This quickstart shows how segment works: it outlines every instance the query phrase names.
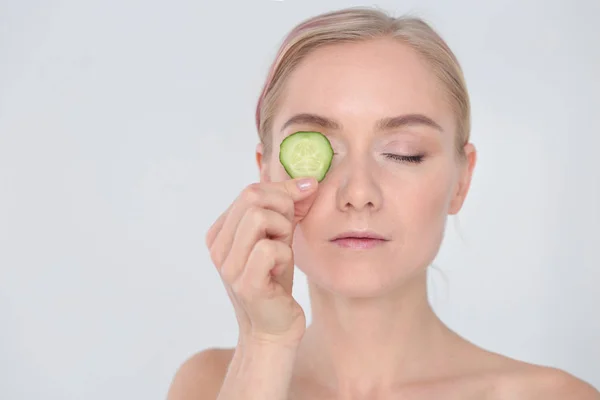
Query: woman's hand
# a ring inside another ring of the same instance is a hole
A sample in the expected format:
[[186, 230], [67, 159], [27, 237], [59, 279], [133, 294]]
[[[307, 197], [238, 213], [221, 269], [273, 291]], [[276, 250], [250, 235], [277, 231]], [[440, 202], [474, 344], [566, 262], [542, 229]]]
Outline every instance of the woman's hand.
[[304, 333], [306, 326], [305, 313], [292, 296], [294, 261], [291, 245], [296, 224], [306, 215], [312, 204], [318, 183], [312, 177], [273, 183], [257, 183], [249, 185], [211, 227], [205, 238], [213, 261], [219, 272], [234, 306], [240, 330], [240, 341], [245, 342], [288, 345], [297, 345]]

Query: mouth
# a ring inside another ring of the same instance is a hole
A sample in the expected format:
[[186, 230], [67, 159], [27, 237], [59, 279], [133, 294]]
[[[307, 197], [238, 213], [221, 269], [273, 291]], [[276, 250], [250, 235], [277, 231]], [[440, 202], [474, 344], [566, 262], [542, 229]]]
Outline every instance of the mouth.
[[381, 245], [390, 240], [389, 239], [377, 233], [370, 231], [351, 231], [342, 233], [332, 238], [330, 241], [340, 247], [352, 249], [370, 249]]

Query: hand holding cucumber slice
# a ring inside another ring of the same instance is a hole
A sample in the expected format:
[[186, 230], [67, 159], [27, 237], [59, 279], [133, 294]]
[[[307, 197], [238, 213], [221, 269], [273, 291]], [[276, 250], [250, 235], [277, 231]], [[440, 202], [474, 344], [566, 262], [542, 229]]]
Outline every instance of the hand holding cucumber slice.
[[290, 135], [283, 140], [280, 146], [279, 158], [281, 163], [290, 177], [294, 179], [300, 177], [313, 177], [319, 182], [323, 180], [331, 165], [333, 154], [333, 149], [328, 139], [322, 134], [318, 132], [306, 131], [301, 131]]

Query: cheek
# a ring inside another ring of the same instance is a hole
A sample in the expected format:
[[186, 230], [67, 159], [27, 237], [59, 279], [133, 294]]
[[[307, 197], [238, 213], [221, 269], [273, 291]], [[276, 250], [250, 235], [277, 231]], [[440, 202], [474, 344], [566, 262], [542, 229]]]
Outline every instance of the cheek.
[[310, 256], [316, 256], [316, 251], [310, 247], [306, 239], [306, 235], [310, 236], [310, 234], [304, 231], [301, 226], [297, 226], [294, 234], [294, 238], [292, 244], [292, 248], [294, 256], [294, 264], [304, 273], [310, 276], [314, 276], [310, 268], [313, 267], [318, 267], [319, 262], [327, 262], [327, 260], [317, 260]]
[[337, 233], [339, 228], [337, 225], [324, 225], [323, 221], [332, 220], [332, 216], [336, 214], [335, 205], [335, 199], [328, 190], [321, 188], [316, 197], [307, 216], [297, 225], [294, 233], [293, 246], [295, 264], [304, 272], [311, 275], [311, 268], [317, 268], [322, 263], [328, 263], [333, 261], [326, 258], [328, 252], [326, 248], [329, 237]]
[[272, 154], [269, 160], [268, 170], [268, 174], [272, 182], [276, 182], [285, 181], [283, 180], [291, 179], [281, 164], [279, 160], [279, 154], [277, 149], [277, 152]]
[[449, 168], [441, 168], [422, 176], [410, 187], [410, 192], [399, 198], [400, 204], [395, 205], [396, 209], [403, 210], [402, 215], [407, 227], [415, 233], [420, 232], [424, 234], [429, 234], [443, 230], [449, 209], [450, 201], [450, 196], [453, 178]]

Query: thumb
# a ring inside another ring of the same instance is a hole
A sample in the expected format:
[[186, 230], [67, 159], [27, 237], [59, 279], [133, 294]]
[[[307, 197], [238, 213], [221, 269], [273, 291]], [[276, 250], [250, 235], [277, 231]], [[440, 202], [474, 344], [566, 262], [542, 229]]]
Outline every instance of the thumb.
[[284, 181], [283, 184], [284, 188], [291, 197], [294, 202], [294, 223], [298, 222], [306, 216], [316, 196], [316, 192], [318, 187], [318, 182], [315, 178], [309, 177], [307, 178], [298, 178]]

